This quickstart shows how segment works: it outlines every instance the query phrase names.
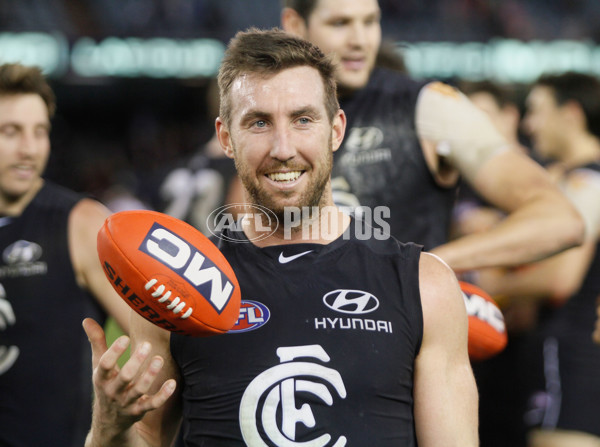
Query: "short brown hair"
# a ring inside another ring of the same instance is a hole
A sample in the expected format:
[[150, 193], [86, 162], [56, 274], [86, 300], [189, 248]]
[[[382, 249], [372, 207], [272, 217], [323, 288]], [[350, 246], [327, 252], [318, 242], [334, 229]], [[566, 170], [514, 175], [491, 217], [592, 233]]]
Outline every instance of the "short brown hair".
[[303, 18], [307, 24], [312, 13], [316, 8], [319, 0], [282, 0], [282, 6], [293, 9]]
[[40, 96], [45, 103], [47, 107], [49, 117], [53, 117], [56, 107], [55, 95], [47, 82], [42, 72], [38, 67], [31, 66], [26, 66], [16, 63], [0, 65], [0, 96], [4, 96], [26, 94], [36, 94]]
[[586, 118], [588, 131], [600, 139], [600, 81], [596, 76], [579, 72], [569, 71], [558, 74], [543, 74], [534, 82], [534, 86], [539, 86], [546, 87], [552, 90], [557, 104], [561, 106], [570, 101], [573, 101], [579, 104]]
[[245, 74], [257, 74], [267, 76], [276, 74], [286, 69], [302, 66], [306, 66], [314, 68], [319, 72], [323, 81], [325, 93], [325, 105], [330, 123], [339, 109], [336, 87], [334, 76], [335, 68], [330, 59], [326, 56], [314, 45], [305, 40], [291, 35], [278, 28], [273, 28], [269, 30], [260, 30], [256, 28], [251, 28], [246, 31], [238, 32], [230, 42], [221, 65], [218, 76], [218, 82], [220, 94], [220, 115], [226, 124], [230, 125], [232, 106], [230, 102], [229, 93], [234, 80]]
[[492, 97], [497, 106], [501, 109], [511, 104], [517, 105], [517, 101], [512, 97], [510, 89], [506, 86], [487, 80], [482, 80], [480, 81], [464, 81], [458, 83], [458, 87], [461, 92], [468, 96], [474, 95], [478, 93], [487, 93]]

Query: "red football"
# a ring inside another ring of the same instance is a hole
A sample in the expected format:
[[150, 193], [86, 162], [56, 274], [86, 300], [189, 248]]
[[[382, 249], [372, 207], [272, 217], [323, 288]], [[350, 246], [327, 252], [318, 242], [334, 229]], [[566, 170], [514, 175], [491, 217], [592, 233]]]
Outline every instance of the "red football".
[[468, 349], [470, 360], [484, 360], [497, 354], [504, 349], [508, 341], [503, 314], [493, 299], [484, 291], [480, 288], [474, 285], [463, 281], [459, 281], [466, 307], [468, 316]]
[[113, 287], [132, 309], [152, 323], [173, 332], [195, 336], [207, 336], [227, 332], [239, 318], [241, 299], [240, 287], [231, 266], [219, 250], [207, 237], [190, 225], [178, 219], [162, 213], [144, 210], [118, 212], [108, 217], [97, 235], [97, 251], [106, 275]]

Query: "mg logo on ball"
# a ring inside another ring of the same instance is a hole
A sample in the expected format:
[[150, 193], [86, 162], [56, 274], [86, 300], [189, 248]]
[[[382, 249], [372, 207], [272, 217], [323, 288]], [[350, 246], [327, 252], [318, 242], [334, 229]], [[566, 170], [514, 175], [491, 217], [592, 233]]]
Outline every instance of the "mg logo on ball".
[[234, 289], [233, 285], [211, 260], [205, 257], [199, 250], [177, 235], [155, 222], [138, 249], [169, 267], [180, 276], [195, 287], [202, 296], [208, 299], [218, 313], [222, 312], [230, 298]]

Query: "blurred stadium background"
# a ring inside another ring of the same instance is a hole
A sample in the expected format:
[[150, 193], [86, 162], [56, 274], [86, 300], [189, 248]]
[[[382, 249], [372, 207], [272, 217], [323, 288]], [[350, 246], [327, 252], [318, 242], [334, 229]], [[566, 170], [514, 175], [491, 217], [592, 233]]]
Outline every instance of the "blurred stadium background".
[[[17, 61], [41, 66], [50, 79], [58, 97], [58, 111], [53, 123], [53, 152], [46, 176], [74, 189], [91, 193], [101, 198], [114, 185], [123, 185], [151, 207], [160, 174], [177, 160], [187, 156], [210, 138], [213, 128], [213, 117], [207, 109], [208, 87], [215, 74], [226, 43], [237, 31], [251, 26], [270, 27], [279, 25], [280, 1], [272, 0], [0, 0], [0, 63]], [[560, 71], [568, 69], [600, 73], [600, 48], [595, 44], [600, 38], [600, 2], [593, 0], [381, 0], [384, 38], [391, 43], [404, 58], [408, 70], [415, 77], [445, 79], [490, 79], [516, 85], [527, 84], [543, 71]]]

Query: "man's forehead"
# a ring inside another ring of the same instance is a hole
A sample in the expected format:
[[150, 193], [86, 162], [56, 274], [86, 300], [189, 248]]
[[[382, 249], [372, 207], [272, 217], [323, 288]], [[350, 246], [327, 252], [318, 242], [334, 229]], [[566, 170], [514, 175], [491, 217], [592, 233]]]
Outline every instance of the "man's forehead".
[[556, 104], [556, 100], [553, 93], [552, 89], [546, 86], [542, 85], [535, 85], [532, 89], [526, 99], [526, 104], [530, 105], [539, 104], [551, 105]]
[[312, 13], [323, 19], [327, 19], [347, 17], [353, 17], [357, 15], [377, 15], [381, 14], [378, 0], [318, 0], [316, 3]]
[[242, 74], [233, 81], [230, 93], [234, 108], [238, 105], [245, 107], [254, 106], [260, 102], [264, 103], [273, 102], [290, 101], [295, 98], [303, 98], [305, 102], [314, 101], [324, 102], [324, 87], [317, 70], [303, 66], [283, 70], [275, 74], [268, 75], [253, 73]]
[[26, 93], [28, 94], [5, 94], [0, 95], [0, 118], [3, 122], [31, 121], [41, 122], [45, 123], [49, 121], [47, 107], [43, 100], [39, 95]]
[[280, 83], [283, 85], [294, 85], [294, 83], [289, 81], [295, 80], [299, 82], [303, 80], [312, 81], [320, 77], [318, 70], [313, 67], [305, 65], [301, 65], [283, 69], [276, 72], [244, 72], [237, 76], [232, 83], [232, 89], [267, 84]]
[[18, 106], [30, 108], [36, 106], [40, 106], [45, 107], [45, 103], [41, 96], [35, 93], [0, 93], [0, 105], [7, 107], [13, 107]]

